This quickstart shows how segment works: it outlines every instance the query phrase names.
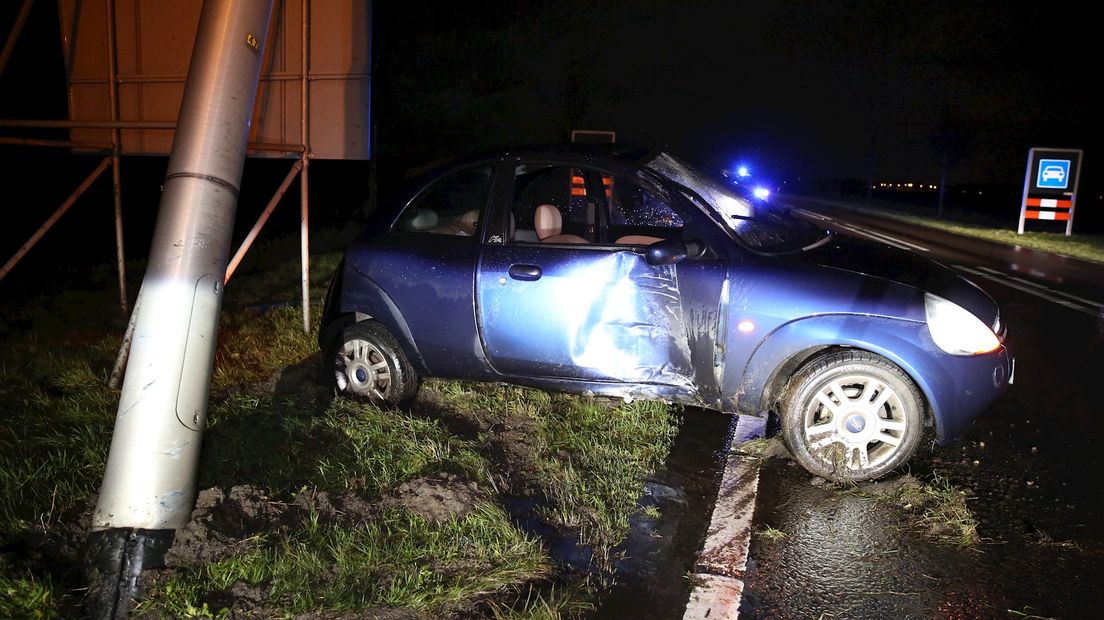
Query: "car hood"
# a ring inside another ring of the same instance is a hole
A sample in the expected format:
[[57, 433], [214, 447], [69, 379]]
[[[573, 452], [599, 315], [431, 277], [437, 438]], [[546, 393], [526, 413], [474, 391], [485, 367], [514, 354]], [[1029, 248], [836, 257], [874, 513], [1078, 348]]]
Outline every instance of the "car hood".
[[940, 263], [922, 256], [883, 244], [836, 235], [832, 241], [792, 256], [797, 260], [814, 264], [827, 268], [841, 270], [894, 282], [936, 295], [959, 305], [968, 310], [988, 325], [993, 326], [998, 314], [998, 305], [980, 288]]

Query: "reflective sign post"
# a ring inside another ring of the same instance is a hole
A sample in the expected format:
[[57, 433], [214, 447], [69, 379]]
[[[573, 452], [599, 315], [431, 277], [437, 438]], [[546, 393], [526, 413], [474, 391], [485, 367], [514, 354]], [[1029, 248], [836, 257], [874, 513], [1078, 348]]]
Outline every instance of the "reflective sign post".
[[1083, 150], [1071, 149], [1039, 148], [1030, 148], [1024, 185], [1018, 229], [1019, 235], [1024, 233], [1025, 220], [1031, 219], [1035, 220], [1066, 221], [1065, 235], [1070, 236], [1072, 232], [1074, 210], [1083, 154]]

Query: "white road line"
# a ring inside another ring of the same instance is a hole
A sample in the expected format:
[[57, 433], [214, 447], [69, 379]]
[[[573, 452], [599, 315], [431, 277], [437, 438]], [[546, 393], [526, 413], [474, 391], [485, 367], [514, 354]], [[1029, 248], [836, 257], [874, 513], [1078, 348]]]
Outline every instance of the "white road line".
[[[851, 224], [845, 224], [841, 222], [836, 222], [836, 225], [851, 231], [857, 234], [871, 238], [901, 249], [908, 250], [914, 250], [924, 252], [930, 252], [929, 248], [888, 235], [884, 233], [877, 232]], [[824, 221], [835, 221], [830, 217], [826, 216], [804, 209], [796, 207], [792, 207], [794, 211], [809, 217]]]
[[1099, 317], [1104, 310], [1103, 306], [1090, 303], [1087, 308], [1083, 303], [1055, 297], [1056, 292], [1031, 282], [1029, 287], [1012, 280], [1008, 275], [995, 276], [987, 272], [961, 265], [952, 265], [957, 269], [986, 279], [1001, 285], [1018, 290], [1039, 298], [1077, 311], [1093, 317]]
[[792, 207], [793, 210], [803, 215], [824, 221], [832, 221], [831, 217], [820, 214], [800, 208]]
[[850, 224], [844, 224], [837, 222], [837, 225], [862, 235], [881, 241], [902, 249], [919, 251], [924, 252], [930, 252], [930, 249], [883, 233], [873, 231]]
[[1104, 302], [1102, 302], [1082, 297], [1060, 290], [1049, 287], [1043, 284], [1025, 279], [1021, 277], [1009, 274], [984, 266], [979, 266], [976, 268], [996, 276], [1010, 279], [1032, 287], [1036, 288], [1049, 294], [1057, 295], [1066, 299], [1086, 304], [1090, 306], [1099, 308], [1104, 307]]
[[[737, 618], [743, 590], [759, 476], [759, 459], [729, 452], [705, 542], [695, 567], [695, 585], [683, 616], [684, 620], [727, 620]], [[766, 419], [739, 415], [732, 442], [735, 446], [749, 439], [764, 436]]]

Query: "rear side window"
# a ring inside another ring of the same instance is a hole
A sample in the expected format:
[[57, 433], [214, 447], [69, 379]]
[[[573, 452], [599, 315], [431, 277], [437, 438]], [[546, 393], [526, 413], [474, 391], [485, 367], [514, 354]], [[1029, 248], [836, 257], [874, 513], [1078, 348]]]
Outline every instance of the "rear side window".
[[490, 196], [493, 172], [491, 164], [456, 172], [435, 182], [409, 205], [397, 223], [395, 230], [406, 232], [464, 236], [474, 236]]

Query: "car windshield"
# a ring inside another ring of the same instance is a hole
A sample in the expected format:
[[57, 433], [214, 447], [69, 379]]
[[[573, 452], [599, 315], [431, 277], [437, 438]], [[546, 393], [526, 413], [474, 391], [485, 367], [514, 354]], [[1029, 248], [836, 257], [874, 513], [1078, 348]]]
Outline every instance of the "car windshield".
[[687, 198], [708, 212], [741, 242], [753, 251], [771, 254], [791, 252], [809, 248], [827, 237], [827, 232], [791, 214], [788, 208], [769, 204], [753, 197], [747, 188], [737, 185], [722, 175], [703, 167], [693, 165], [667, 153], [660, 153], [646, 165], [651, 170], [664, 176], [685, 188]]

